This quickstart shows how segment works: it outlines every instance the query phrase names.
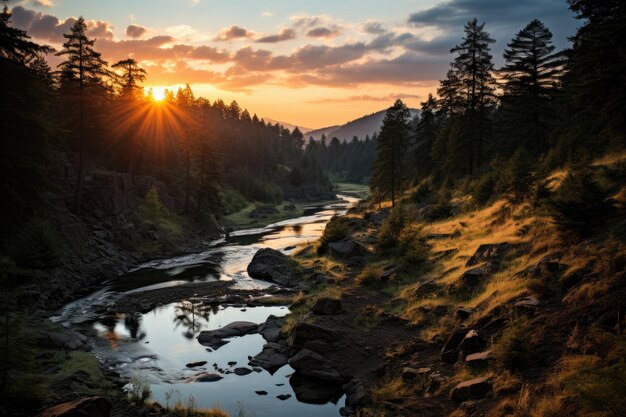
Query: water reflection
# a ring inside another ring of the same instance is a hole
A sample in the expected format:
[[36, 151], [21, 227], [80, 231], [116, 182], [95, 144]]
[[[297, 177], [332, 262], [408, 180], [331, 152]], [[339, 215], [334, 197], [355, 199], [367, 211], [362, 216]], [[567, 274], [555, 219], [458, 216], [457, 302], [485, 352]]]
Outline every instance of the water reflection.
[[205, 304], [201, 301], [184, 300], [176, 303], [175, 312], [173, 319], [176, 329], [181, 326], [185, 329], [182, 334], [188, 339], [192, 339], [202, 328], [207, 326], [211, 314], [217, 314], [219, 307], [216, 305], [213, 306]]

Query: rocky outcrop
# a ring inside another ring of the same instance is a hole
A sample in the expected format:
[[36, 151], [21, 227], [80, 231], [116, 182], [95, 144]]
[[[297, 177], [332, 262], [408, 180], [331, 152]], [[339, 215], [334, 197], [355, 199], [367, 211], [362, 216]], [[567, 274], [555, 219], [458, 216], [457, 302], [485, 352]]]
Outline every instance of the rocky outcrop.
[[462, 402], [470, 400], [474, 400], [483, 399], [491, 391], [492, 385], [488, 377], [481, 377], [459, 383], [451, 392], [451, 400], [458, 402]]
[[332, 342], [338, 339], [339, 335], [336, 331], [319, 325], [304, 322], [298, 324], [294, 329], [288, 340], [289, 346], [298, 349], [303, 348], [307, 342]]
[[343, 259], [347, 259], [355, 257], [365, 257], [368, 253], [367, 249], [361, 244], [351, 238], [347, 238], [339, 241], [329, 243], [327, 246], [328, 254], [336, 258]]
[[216, 330], [206, 331], [202, 331], [197, 337], [198, 342], [203, 345], [208, 346], [214, 349], [217, 349], [227, 343], [229, 343], [223, 339], [228, 339], [237, 336], [242, 336], [258, 332], [259, 327], [256, 323], [241, 321], [233, 322], [222, 328]]
[[469, 269], [462, 274], [460, 278], [460, 282], [463, 286], [472, 288], [475, 287], [484, 281], [485, 278], [491, 274], [492, 268], [492, 263], [488, 263], [483, 265]]
[[490, 244], [483, 244], [479, 246], [479, 247], [466, 263], [466, 266], [473, 266], [479, 264], [483, 262], [491, 261], [495, 261], [499, 260], [502, 256], [510, 247], [509, 243], [503, 242], [504, 243]]
[[300, 281], [300, 274], [293, 262], [288, 256], [279, 251], [268, 248], [264, 248], [257, 251], [247, 269], [248, 275], [253, 278], [264, 280], [276, 283], [283, 286], [290, 287], [297, 285]]
[[316, 301], [312, 308], [312, 312], [317, 315], [335, 315], [343, 313], [341, 302], [339, 299], [327, 297], [319, 297]]
[[282, 327], [285, 321], [284, 317], [277, 317], [271, 314], [266, 321], [266, 322], [259, 325], [259, 332], [267, 342], [277, 342], [282, 336]]
[[102, 397], [95, 396], [97, 397], [89, 397], [65, 403], [46, 409], [40, 413], [39, 417], [109, 417], [111, 409], [111, 405], [109, 401]]
[[277, 343], [272, 342], [265, 345], [262, 352], [251, 358], [249, 364], [252, 366], [258, 366], [266, 370], [272, 374], [288, 363], [288, 358], [285, 347]]
[[349, 380], [329, 359], [317, 353], [307, 349], [303, 349], [296, 354], [296, 355], [289, 359], [288, 363], [293, 368], [301, 375], [307, 377], [332, 382], [345, 382]]

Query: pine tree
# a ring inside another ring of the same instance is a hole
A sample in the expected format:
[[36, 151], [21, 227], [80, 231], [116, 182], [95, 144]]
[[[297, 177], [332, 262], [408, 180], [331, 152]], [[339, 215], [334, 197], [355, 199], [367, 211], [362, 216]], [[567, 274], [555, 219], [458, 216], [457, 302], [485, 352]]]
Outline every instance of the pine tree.
[[120, 95], [127, 98], [138, 99], [143, 98], [143, 89], [139, 84], [145, 80], [147, 73], [145, 69], [140, 67], [134, 59], [128, 58], [129, 59], [119, 61], [112, 65], [112, 68], [119, 68], [124, 72], [119, 78], [120, 90]]
[[501, 123], [508, 147], [512, 149], [522, 146], [536, 154], [546, 149], [546, 142], [551, 122], [555, 117], [550, 107], [552, 99], [562, 76], [564, 63], [563, 53], [553, 53], [555, 49], [551, 42], [552, 34], [539, 20], [534, 19], [512, 39], [504, 53], [505, 65], [499, 71], [504, 81], [503, 87], [504, 93], [502, 100], [502, 119]]
[[79, 216], [81, 212], [85, 172], [84, 162], [86, 125], [85, 103], [87, 94], [98, 88], [103, 88], [103, 78], [111, 74], [107, 69], [107, 64], [93, 48], [95, 40], [87, 38], [87, 25], [81, 16], [70, 29], [70, 33], [63, 35], [66, 41], [63, 45], [63, 49], [55, 55], [60, 56], [65, 56], [66, 60], [58, 65], [65, 82], [72, 81], [77, 84], [78, 90], [77, 98], [79, 103], [78, 150], [79, 155], [78, 168], [78, 175], [74, 197], [74, 209]]
[[432, 154], [431, 153], [438, 134], [438, 128], [435, 115], [438, 105], [437, 101], [430, 93], [428, 99], [421, 103], [421, 110], [419, 120], [416, 127], [416, 142], [413, 151], [413, 157], [414, 169], [418, 180], [429, 175], [433, 168]]
[[396, 195], [404, 186], [406, 174], [405, 169], [405, 160], [408, 144], [410, 112], [404, 103], [400, 100], [396, 100], [393, 106], [388, 109], [385, 115], [378, 139], [376, 150], [376, 158], [374, 163], [372, 176], [370, 187], [374, 193], [383, 196], [390, 196], [392, 201], [392, 206], [395, 206]]
[[25, 65], [43, 54], [54, 52], [54, 49], [46, 45], [40, 45], [29, 40], [30, 38], [25, 31], [10, 26], [12, 15], [5, 4], [0, 15], [0, 57], [8, 59]]

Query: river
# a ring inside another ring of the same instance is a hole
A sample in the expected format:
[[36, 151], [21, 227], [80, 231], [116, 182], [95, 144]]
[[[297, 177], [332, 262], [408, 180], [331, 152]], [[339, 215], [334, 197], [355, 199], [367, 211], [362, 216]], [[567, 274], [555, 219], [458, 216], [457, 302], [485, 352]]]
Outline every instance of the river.
[[[264, 340], [258, 333], [234, 338], [229, 343], [215, 350], [201, 346], [195, 338], [200, 331], [217, 329], [235, 321], [250, 321], [262, 324], [270, 315], [283, 316], [289, 313], [288, 306], [270, 306], [252, 307], [225, 305], [208, 306], [193, 299], [176, 299], [145, 314], [117, 314], [103, 318], [101, 314], [112, 301], [128, 293], [202, 282], [229, 281], [232, 289], [262, 289], [270, 287], [269, 283], [250, 278], [245, 269], [258, 249], [270, 247], [290, 254], [297, 245], [318, 240], [331, 216], [343, 214], [358, 199], [345, 195], [339, 195], [340, 201], [332, 204], [308, 206], [301, 216], [264, 227], [233, 232], [228, 237], [212, 242], [204, 252], [148, 262], [124, 275], [109, 281], [101, 290], [66, 305], [51, 319], [93, 335], [92, 354], [108, 367], [124, 376], [151, 385], [152, 399], [164, 406], [191, 401], [198, 407], [220, 407], [232, 416], [281, 417], [314, 417], [337, 416], [346, 399], [340, 390], [301, 379], [288, 364], [272, 374], [260, 368], [242, 377], [233, 372], [236, 367], [248, 367], [248, 359], [263, 350]], [[214, 382], [190, 382], [200, 371], [221, 373], [222, 379]], [[188, 368], [187, 363], [206, 361], [204, 366]]]

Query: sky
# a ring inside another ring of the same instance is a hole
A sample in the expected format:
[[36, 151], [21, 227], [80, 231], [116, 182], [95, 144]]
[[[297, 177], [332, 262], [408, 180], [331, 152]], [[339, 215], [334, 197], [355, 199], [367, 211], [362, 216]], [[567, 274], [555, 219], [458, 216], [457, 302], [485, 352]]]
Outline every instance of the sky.
[[[579, 23], [568, 9], [565, 0], [193, 0], [15, 0], [6, 2], [13, 13], [12, 24], [26, 30], [36, 40], [58, 48], [78, 15], [87, 19], [90, 36], [97, 39], [95, 47], [110, 64], [129, 57], [136, 59], [149, 72], [145, 85], [159, 91], [189, 83], [195, 94], [213, 100], [220, 98], [228, 103], [234, 99], [251, 113], [307, 128], [318, 128], [342, 123], [388, 107], [399, 97], [411, 107], [418, 107], [429, 93], [435, 93], [439, 80], [443, 78], [453, 57], [449, 50], [461, 41], [464, 23], [475, 17], [486, 24], [485, 28], [496, 40], [492, 51], [496, 65], [502, 65], [502, 53], [508, 41], [532, 19], [538, 18], [548, 26], [554, 35], [553, 41], [558, 48], [566, 48]], [[49, 60], [54, 67], [60, 60], [52, 55]]]

